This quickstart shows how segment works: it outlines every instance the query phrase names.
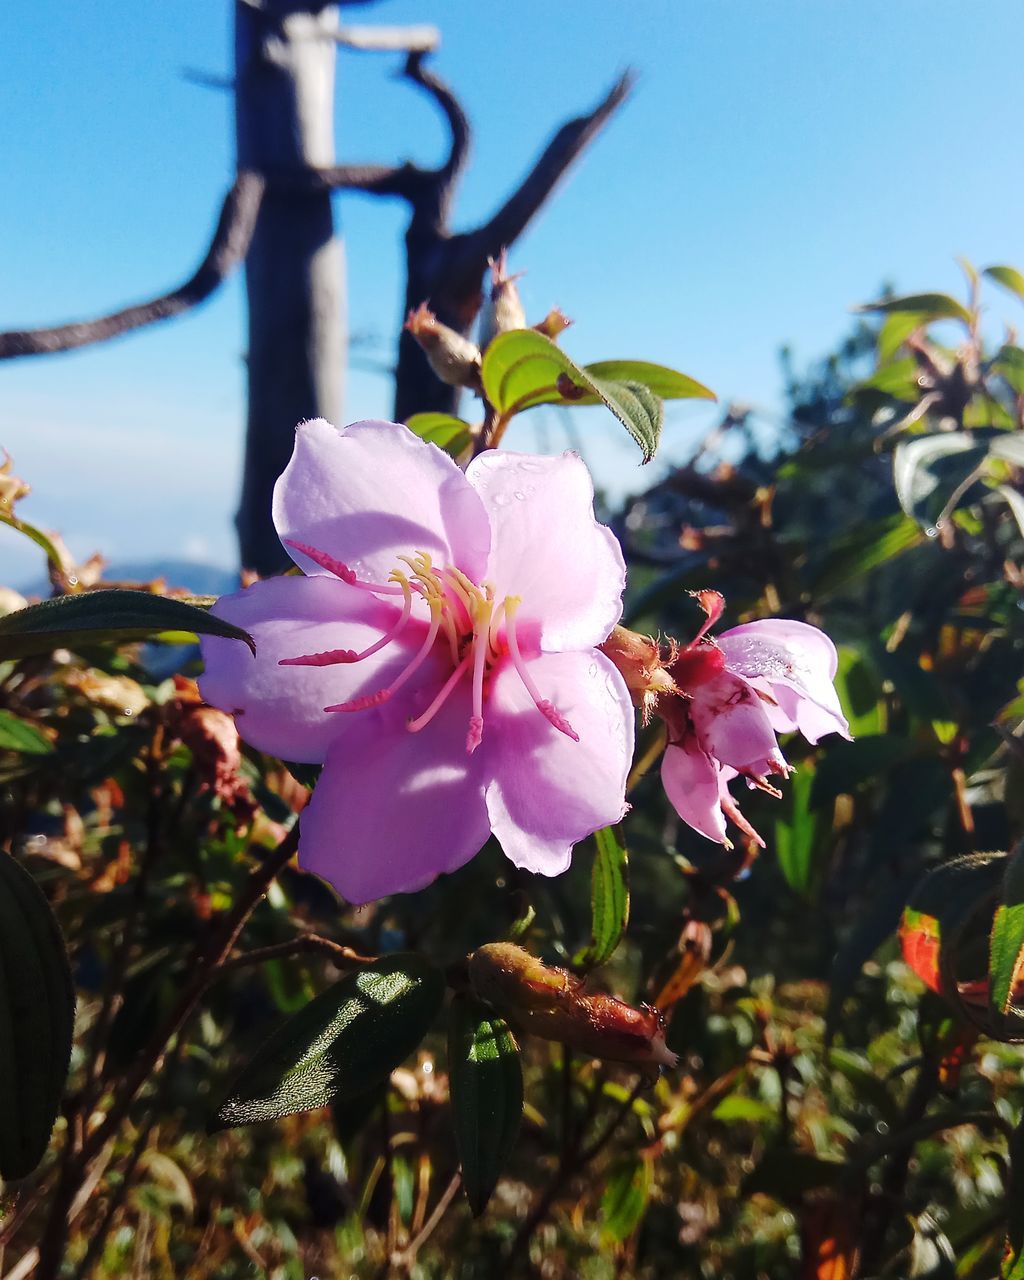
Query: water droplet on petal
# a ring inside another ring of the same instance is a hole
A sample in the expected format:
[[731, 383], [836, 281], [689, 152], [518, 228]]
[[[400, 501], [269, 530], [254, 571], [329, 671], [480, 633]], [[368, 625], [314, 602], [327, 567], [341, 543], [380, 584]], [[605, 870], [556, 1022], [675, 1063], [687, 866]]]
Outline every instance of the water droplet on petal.
[[496, 506], [501, 507], [507, 506], [510, 501], [509, 495], [506, 493], [499, 493], [494, 496], [494, 502]]
[[933, 526], [929, 526], [924, 530], [926, 537], [931, 538], [935, 538], [938, 534], [938, 529]]
[[515, 490], [514, 495], [515, 499], [521, 501], [525, 500], [526, 494], [521, 490]]

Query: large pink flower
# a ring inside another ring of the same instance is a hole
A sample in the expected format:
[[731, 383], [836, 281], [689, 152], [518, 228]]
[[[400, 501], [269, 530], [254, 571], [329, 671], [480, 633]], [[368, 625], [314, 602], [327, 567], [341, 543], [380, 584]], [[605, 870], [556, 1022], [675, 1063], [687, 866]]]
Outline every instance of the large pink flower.
[[669, 742], [662, 761], [662, 780], [670, 801], [687, 824], [714, 841], [727, 844], [726, 817], [763, 847], [763, 840], [742, 815], [727, 785], [740, 775], [752, 786], [779, 795], [768, 779], [773, 775], [788, 776], [789, 768], [778, 746], [775, 733], [799, 731], [813, 744], [830, 731], [851, 737], [833, 683], [838, 666], [834, 643], [819, 629], [796, 620], [772, 619], [737, 626], [711, 641], [704, 636], [723, 611], [723, 599], [717, 592], [696, 593], [709, 618], [694, 641], [676, 654], [669, 670], [682, 696], [658, 707], [669, 727]]
[[293, 457], [275, 488], [273, 514], [278, 533], [304, 575], [265, 580], [217, 602], [214, 611], [252, 633], [258, 656], [231, 642], [204, 637], [203, 697], [234, 715], [243, 738], [259, 749], [295, 762], [324, 763], [323, 772], [301, 820], [300, 864], [323, 877], [354, 904], [422, 886], [469, 861], [493, 831], [513, 864], [549, 876], [566, 870], [574, 842], [621, 817], [634, 734], [631, 701], [619, 672], [597, 649], [619, 617], [626, 570], [614, 535], [594, 519], [591, 476], [576, 454], [553, 458], [490, 451], [475, 458], [465, 474], [441, 451], [392, 422], [361, 422], [340, 431], [321, 419], [299, 425]]

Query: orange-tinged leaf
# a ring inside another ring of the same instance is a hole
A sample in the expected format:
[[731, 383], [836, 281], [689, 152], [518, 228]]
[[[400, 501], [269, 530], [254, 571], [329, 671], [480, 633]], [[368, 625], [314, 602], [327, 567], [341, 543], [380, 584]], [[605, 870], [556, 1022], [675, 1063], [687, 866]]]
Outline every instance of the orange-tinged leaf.
[[908, 907], [904, 911], [899, 930], [899, 935], [904, 959], [917, 976], [932, 990], [941, 993], [940, 960], [940, 932], [937, 918]]
[[806, 1207], [801, 1216], [802, 1263], [799, 1280], [853, 1280], [858, 1258], [859, 1216], [856, 1207], [847, 1200], [835, 1198], [814, 1203]]

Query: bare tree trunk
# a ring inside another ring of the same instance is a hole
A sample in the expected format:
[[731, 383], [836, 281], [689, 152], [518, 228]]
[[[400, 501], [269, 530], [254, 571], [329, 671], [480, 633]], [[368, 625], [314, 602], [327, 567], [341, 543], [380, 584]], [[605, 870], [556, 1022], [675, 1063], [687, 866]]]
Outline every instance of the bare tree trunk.
[[[248, 310], [248, 412], [242, 494], [236, 521], [242, 565], [267, 575], [288, 564], [270, 519], [272, 488], [291, 455], [295, 425], [302, 419], [319, 416], [341, 420], [345, 341], [343, 246], [334, 233], [330, 191], [280, 185], [265, 193], [246, 263]], [[236, 0], [236, 132], [239, 169], [284, 172], [334, 166], [334, 83], [338, 18], [337, 6], [309, 0], [264, 0], [262, 7]]]

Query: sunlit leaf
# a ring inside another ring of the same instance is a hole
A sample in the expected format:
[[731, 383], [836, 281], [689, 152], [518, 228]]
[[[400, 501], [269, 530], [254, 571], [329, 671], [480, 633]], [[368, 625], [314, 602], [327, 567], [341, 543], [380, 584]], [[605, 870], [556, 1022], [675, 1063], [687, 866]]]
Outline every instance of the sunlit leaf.
[[974, 436], [966, 432], [945, 432], [903, 441], [897, 446], [894, 457], [894, 482], [898, 499], [907, 515], [929, 524], [920, 511], [921, 505], [936, 492], [945, 477], [936, 472], [936, 464], [953, 456], [958, 456], [956, 482], [969, 475], [985, 457], [988, 450], [986, 445], [978, 444]]
[[902, 512], [860, 525], [849, 533], [835, 540], [830, 553], [811, 587], [811, 594], [817, 598], [825, 597], [861, 578], [877, 567], [888, 562], [924, 541], [924, 534], [919, 523]]
[[217, 1114], [215, 1128], [254, 1123], [324, 1106], [336, 1100], [367, 1092], [391, 1073], [420, 1043], [440, 1009], [445, 985], [441, 972], [416, 955], [404, 954], [385, 958], [344, 977], [309, 1003], [303, 1010], [279, 1027], [239, 1074]]
[[485, 1006], [461, 995], [453, 1000], [450, 1015], [448, 1049], [448, 1065], [454, 1125], [465, 1191], [474, 1215], [479, 1216], [485, 1209], [517, 1138], [523, 1107], [523, 1082], [518, 1045], [507, 1023]]
[[0, 709], [0, 750], [12, 751], [27, 754], [52, 754], [53, 746], [49, 739], [32, 724], [8, 711]]
[[1024, 275], [1016, 268], [1006, 265], [995, 265], [984, 268], [983, 274], [1024, 301]]
[[626, 929], [629, 913], [628, 856], [620, 826], [601, 829], [595, 835], [596, 851], [592, 871], [591, 905], [592, 917], [592, 934], [590, 943], [573, 959], [576, 966], [589, 968], [604, 964], [615, 951]]
[[409, 429], [422, 439], [437, 446], [453, 457], [458, 457], [471, 443], [472, 437], [470, 424], [455, 416], [437, 412], [413, 414], [406, 423]]
[[250, 636], [239, 628], [190, 603], [145, 592], [118, 589], [97, 591], [59, 597], [12, 612], [0, 618], [0, 661], [49, 652], [61, 647], [73, 649], [107, 643], [122, 644], [176, 631], [242, 640], [255, 654], [255, 646]]
[[813, 887], [817, 870], [815, 855], [820, 842], [820, 814], [810, 808], [810, 803], [814, 779], [814, 768], [805, 763], [793, 774], [782, 806], [776, 810], [774, 844], [780, 867], [788, 884], [798, 895], [809, 896]]
[[604, 381], [638, 383], [647, 387], [654, 395], [663, 400], [676, 399], [702, 399], [714, 401], [718, 398], [710, 389], [689, 376], [667, 367], [641, 360], [605, 360], [588, 364], [583, 368], [591, 377]]
[[893, 358], [908, 338], [928, 320], [924, 313], [909, 311], [897, 311], [887, 314], [879, 329], [876, 340], [878, 361], [879, 365], [885, 365]]
[[860, 312], [875, 312], [885, 314], [896, 312], [912, 312], [931, 320], [947, 318], [959, 320], [969, 326], [972, 321], [971, 312], [962, 304], [951, 296], [941, 293], [924, 293], [900, 297], [888, 298], [863, 304], [853, 309]]
[[644, 1217], [650, 1197], [652, 1181], [651, 1161], [643, 1156], [635, 1156], [619, 1163], [611, 1172], [601, 1202], [601, 1214], [602, 1234], [607, 1238], [620, 1243], [626, 1240], [636, 1231]]
[[1024, 844], [1017, 847], [1007, 861], [1002, 886], [1001, 899], [995, 913], [990, 940], [989, 971], [990, 990], [989, 997], [992, 1009], [999, 1018], [1005, 1015], [1024, 975]]

